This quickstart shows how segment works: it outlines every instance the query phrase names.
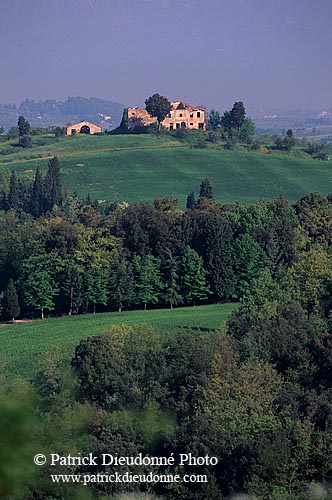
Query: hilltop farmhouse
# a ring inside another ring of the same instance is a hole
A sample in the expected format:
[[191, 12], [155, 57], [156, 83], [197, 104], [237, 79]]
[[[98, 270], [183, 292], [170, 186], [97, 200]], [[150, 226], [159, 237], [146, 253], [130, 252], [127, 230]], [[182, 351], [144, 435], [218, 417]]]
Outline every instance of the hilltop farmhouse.
[[91, 135], [102, 132], [102, 128], [99, 126], [92, 123], [88, 121], [81, 121], [81, 122], [67, 126], [66, 129], [66, 135], [73, 135], [81, 133], [85, 134], [89, 134]]
[[[179, 128], [198, 129], [206, 130], [205, 115], [205, 108], [202, 106], [196, 106], [180, 101], [171, 101], [171, 111], [161, 123], [163, 127], [169, 130], [174, 130]], [[151, 116], [145, 109], [140, 109], [137, 107], [128, 108], [128, 127], [132, 128], [139, 125], [143, 125], [147, 126], [157, 122], [156, 118]]]

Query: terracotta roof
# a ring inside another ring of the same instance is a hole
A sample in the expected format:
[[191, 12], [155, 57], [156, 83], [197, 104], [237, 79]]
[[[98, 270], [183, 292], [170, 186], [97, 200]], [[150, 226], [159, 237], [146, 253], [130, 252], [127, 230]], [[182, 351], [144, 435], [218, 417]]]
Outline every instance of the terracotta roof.
[[205, 110], [205, 107], [203, 106], [195, 106], [188, 103], [182, 102], [184, 101], [172, 101], [171, 104], [171, 106], [173, 110], [178, 109], [186, 109], [190, 111], [199, 110]]
[[86, 120], [81, 121], [76, 123], [74, 123], [67, 125], [67, 128], [75, 126], [86, 125], [93, 125], [93, 126], [101, 128], [100, 126], [96, 124]]

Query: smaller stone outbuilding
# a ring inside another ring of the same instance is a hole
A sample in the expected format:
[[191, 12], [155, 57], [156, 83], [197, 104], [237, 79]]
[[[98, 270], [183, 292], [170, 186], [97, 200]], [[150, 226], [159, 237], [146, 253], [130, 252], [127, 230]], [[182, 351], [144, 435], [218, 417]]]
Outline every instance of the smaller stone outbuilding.
[[66, 128], [66, 135], [72, 135], [79, 134], [79, 133], [91, 135], [102, 132], [102, 128], [99, 126], [88, 121], [83, 121], [78, 123], [70, 125]]

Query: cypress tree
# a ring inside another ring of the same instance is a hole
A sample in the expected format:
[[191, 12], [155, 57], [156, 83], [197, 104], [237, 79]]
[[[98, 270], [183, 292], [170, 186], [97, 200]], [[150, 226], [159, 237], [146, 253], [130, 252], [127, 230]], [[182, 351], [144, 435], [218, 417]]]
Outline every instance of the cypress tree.
[[11, 174], [9, 186], [9, 191], [7, 203], [7, 207], [8, 209], [12, 209], [17, 211], [21, 209], [22, 207], [22, 195], [20, 187], [20, 184], [16, 176], [15, 171]]
[[8, 283], [7, 287], [4, 293], [3, 304], [3, 314], [6, 319], [10, 319], [14, 322], [16, 317], [20, 314], [20, 309], [18, 297], [15, 285], [11, 278]]
[[18, 124], [19, 136], [21, 137], [30, 133], [31, 127], [30, 128], [30, 124], [21, 114], [18, 119]]
[[48, 170], [44, 180], [45, 202], [45, 211], [52, 210], [53, 206], [57, 205], [61, 206], [62, 202], [62, 196], [61, 179], [59, 162], [57, 157], [53, 157], [48, 163]]
[[121, 122], [119, 128], [119, 130], [123, 132], [123, 133], [127, 133], [128, 131], [128, 108], [125, 108], [123, 112], [123, 114]]
[[35, 178], [33, 183], [31, 196], [30, 203], [30, 211], [32, 215], [38, 218], [43, 214], [43, 187], [41, 170], [39, 164], [36, 169]]
[[191, 191], [187, 197], [186, 208], [188, 209], [192, 209], [196, 207], [196, 203], [195, 196], [193, 191]]
[[204, 248], [206, 271], [207, 269], [210, 284], [214, 295], [217, 300], [222, 300], [230, 298], [234, 290], [235, 282], [231, 251], [231, 242], [232, 234], [230, 228], [217, 217], [209, 217], [205, 225], [203, 232], [203, 240], [205, 243], [205, 250]]
[[246, 114], [245, 108], [243, 103], [244, 102], [240, 101], [239, 102], [235, 102], [232, 109], [230, 113], [232, 126], [238, 130], [240, 129], [245, 120]]
[[212, 186], [211, 185], [208, 179], [207, 178], [201, 181], [199, 197], [200, 199], [205, 198], [212, 200], [213, 200]]
[[84, 204], [88, 206], [92, 206], [92, 202], [93, 203], [91, 198], [90, 193], [88, 193], [84, 201]]
[[179, 281], [179, 277], [177, 271], [177, 263], [175, 259], [170, 255], [166, 261], [164, 265], [164, 287], [163, 296], [166, 303], [170, 304], [170, 308], [173, 309], [173, 306], [182, 303], [183, 299], [180, 293]]
[[31, 184], [26, 182], [23, 178], [18, 178], [18, 184], [19, 200], [19, 204], [20, 210], [24, 211], [25, 212], [29, 211], [29, 207], [31, 194]]

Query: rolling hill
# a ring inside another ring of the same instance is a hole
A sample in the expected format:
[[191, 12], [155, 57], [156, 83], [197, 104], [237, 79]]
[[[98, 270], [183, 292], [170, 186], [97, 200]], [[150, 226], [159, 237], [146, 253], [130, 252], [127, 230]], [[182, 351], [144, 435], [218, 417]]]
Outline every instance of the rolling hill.
[[168, 136], [136, 135], [102, 136], [87, 136], [67, 137], [57, 142], [51, 137], [34, 138], [35, 144], [33, 148], [21, 150], [13, 144], [0, 149], [0, 166], [8, 168], [29, 178], [33, 178], [36, 165], [40, 164], [43, 170], [46, 171], [48, 159], [55, 155], [59, 157], [62, 170], [63, 181], [70, 191], [75, 191], [82, 195], [90, 194], [92, 198], [103, 200], [117, 200], [131, 203], [142, 200], [153, 201], [154, 197], [171, 196], [179, 198], [180, 206], [184, 208], [187, 194], [193, 190], [197, 193], [202, 178], [208, 178], [213, 186], [216, 201], [224, 203], [240, 200], [248, 203], [260, 198], [275, 198], [281, 194], [292, 203], [308, 192], [317, 191], [326, 194], [332, 191], [332, 163], [280, 154], [265, 154], [240, 150], [236, 151], [219, 149], [213, 145], [201, 149]]

